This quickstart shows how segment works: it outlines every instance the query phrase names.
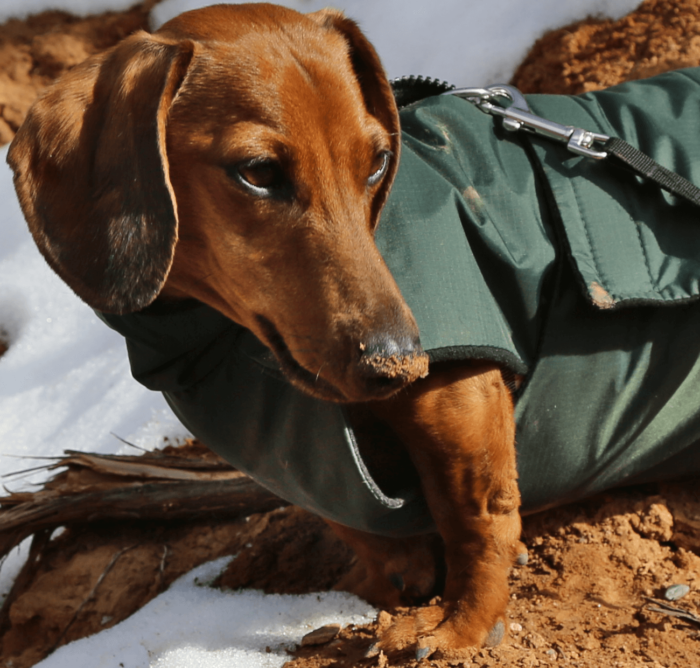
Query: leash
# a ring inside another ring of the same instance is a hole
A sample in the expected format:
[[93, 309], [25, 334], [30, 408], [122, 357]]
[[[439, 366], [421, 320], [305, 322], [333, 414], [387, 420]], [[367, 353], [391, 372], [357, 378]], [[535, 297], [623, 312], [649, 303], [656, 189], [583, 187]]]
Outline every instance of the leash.
[[[441, 95], [454, 95], [473, 104], [484, 113], [503, 118], [503, 128], [509, 131], [522, 130], [565, 143], [572, 153], [596, 160], [609, 160], [614, 164], [623, 167], [648, 180], [672, 194], [700, 207], [700, 189], [682, 176], [664, 167], [643, 152], [621, 139], [575, 127], [560, 124], [536, 115], [532, 113], [525, 97], [517, 88], [504, 84], [499, 84], [484, 88], [464, 88], [444, 90]], [[511, 101], [508, 107], [500, 103], [504, 99]]]

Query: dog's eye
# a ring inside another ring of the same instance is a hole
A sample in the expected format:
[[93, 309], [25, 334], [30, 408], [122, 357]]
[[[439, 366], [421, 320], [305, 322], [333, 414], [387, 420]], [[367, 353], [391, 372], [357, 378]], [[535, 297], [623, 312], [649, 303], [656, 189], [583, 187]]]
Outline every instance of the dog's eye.
[[234, 176], [238, 182], [254, 195], [261, 197], [282, 196], [290, 187], [284, 171], [279, 163], [270, 159], [256, 159], [236, 165], [232, 168], [227, 169], [230, 175]]
[[391, 151], [381, 151], [376, 157], [373, 166], [373, 171], [368, 179], [368, 186], [374, 186], [380, 182], [387, 170], [391, 155]]

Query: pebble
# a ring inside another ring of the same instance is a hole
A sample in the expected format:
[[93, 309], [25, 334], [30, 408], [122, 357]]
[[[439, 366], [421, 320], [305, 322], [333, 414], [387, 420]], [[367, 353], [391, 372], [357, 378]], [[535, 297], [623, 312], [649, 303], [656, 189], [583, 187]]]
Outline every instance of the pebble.
[[518, 623], [511, 623], [509, 628], [511, 632], [515, 634], [519, 634], [523, 629], [522, 625]]
[[301, 643], [302, 646], [310, 646], [326, 644], [335, 638], [338, 634], [341, 628], [340, 624], [330, 624], [319, 628], [307, 634], [302, 638]]
[[675, 601], [680, 599], [687, 595], [690, 591], [690, 586], [682, 584], [677, 584], [668, 587], [664, 593], [664, 598], [669, 601]]

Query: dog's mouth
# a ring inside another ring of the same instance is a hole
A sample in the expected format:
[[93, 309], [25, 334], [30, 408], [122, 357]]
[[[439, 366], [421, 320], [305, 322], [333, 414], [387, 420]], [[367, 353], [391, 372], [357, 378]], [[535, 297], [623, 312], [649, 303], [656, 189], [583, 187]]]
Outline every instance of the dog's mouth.
[[350, 371], [350, 389], [343, 390], [343, 384], [335, 384], [321, 377], [320, 372], [316, 373], [311, 372], [297, 361], [284, 338], [273, 323], [263, 316], [257, 315], [256, 321], [267, 344], [271, 349], [287, 379], [302, 390], [321, 399], [334, 402], [354, 402], [386, 399], [414, 380], [424, 377], [428, 374], [428, 357], [422, 349], [417, 338], [411, 342], [404, 341], [402, 346], [392, 339], [386, 338], [372, 344], [370, 336], [367, 345], [358, 345], [357, 354], [349, 359]]
[[348, 401], [347, 397], [333, 385], [324, 379], [318, 374], [314, 374], [300, 365], [293, 356], [284, 339], [273, 323], [263, 316], [257, 315], [256, 320], [264, 335], [266, 342], [272, 350], [285, 376], [292, 382], [316, 397], [329, 401], [338, 402]]

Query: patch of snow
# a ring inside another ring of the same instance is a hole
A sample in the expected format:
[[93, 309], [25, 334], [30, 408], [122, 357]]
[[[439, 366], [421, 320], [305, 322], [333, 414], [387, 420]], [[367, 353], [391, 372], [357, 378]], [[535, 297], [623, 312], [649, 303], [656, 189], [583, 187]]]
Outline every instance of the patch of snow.
[[35, 668], [160, 668], [279, 668], [290, 658], [286, 650], [294, 647], [306, 633], [326, 624], [368, 623], [377, 614], [375, 609], [355, 597], [339, 592], [298, 596], [266, 595], [257, 591], [222, 591], [206, 586], [230, 563], [230, 556], [200, 566], [178, 580], [167, 590], [128, 619], [102, 633], [67, 644], [39, 664]]

